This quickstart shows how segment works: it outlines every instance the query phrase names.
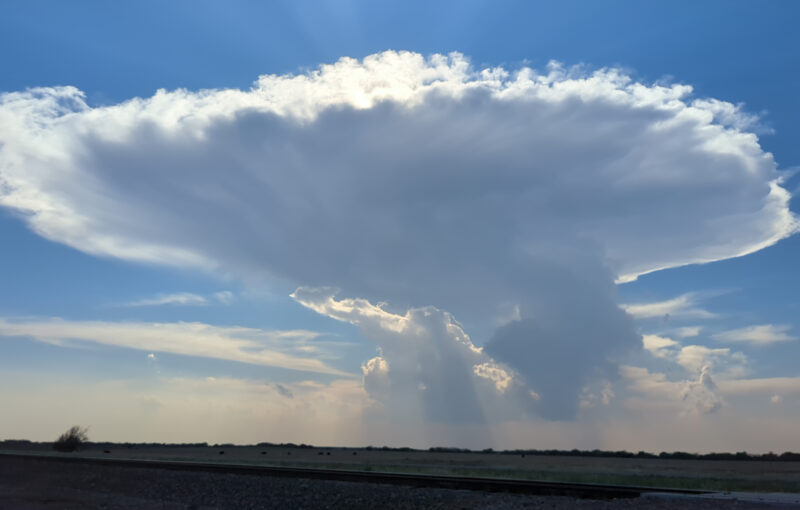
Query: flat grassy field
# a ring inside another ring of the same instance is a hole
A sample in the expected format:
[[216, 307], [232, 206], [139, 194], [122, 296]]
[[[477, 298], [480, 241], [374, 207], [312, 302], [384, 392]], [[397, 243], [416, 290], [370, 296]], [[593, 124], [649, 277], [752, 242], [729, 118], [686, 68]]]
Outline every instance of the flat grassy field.
[[800, 462], [772, 461], [730, 461], [620, 458], [521, 455], [508, 453], [406, 451], [354, 448], [309, 448], [244, 446], [188, 447], [160, 446], [93, 446], [75, 453], [60, 454], [39, 446], [18, 452], [95, 457], [220, 462], [241, 464], [414, 473], [559, 481], [702, 489], [726, 491], [773, 492], [800, 492]]

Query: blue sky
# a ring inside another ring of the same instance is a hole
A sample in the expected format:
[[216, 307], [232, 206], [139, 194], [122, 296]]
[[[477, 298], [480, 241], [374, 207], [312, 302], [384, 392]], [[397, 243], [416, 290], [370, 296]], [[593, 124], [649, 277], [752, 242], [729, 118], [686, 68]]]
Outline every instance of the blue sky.
[[[493, 3], [239, 2], [106, 3], [8, 2], [0, 9], [0, 44], [7, 52], [0, 80], [0, 193], [0, 402], [21, 409], [0, 436], [48, 439], [74, 423], [91, 424], [94, 438], [123, 441], [298, 442], [334, 444], [455, 444], [462, 446], [784, 451], [798, 448], [792, 433], [800, 418], [800, 375], [796, 368], [800, 319], [796, 198], [767, 192], [772, 181], [794, 196], [800, 186], [796, 94], [800, 79], [794, 4], [727, 1], [654, 5], [632, 2]], [[178, 417], [204, 424], [187, 433]], [[81, 395], [73, 407], [63, 403], [69, 390]], [[541, 81], [520, 82], [526, 67]], [[625, 284], [619, 277], [656, 270]]]

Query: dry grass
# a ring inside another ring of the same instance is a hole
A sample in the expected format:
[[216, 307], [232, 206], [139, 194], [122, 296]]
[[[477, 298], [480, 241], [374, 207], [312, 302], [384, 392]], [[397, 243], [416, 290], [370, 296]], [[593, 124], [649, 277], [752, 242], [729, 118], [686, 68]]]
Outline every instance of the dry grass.
[[738, 491], [777, 492], [800, 492], [800, 462], [734, 461], [538, 456], [494, 453], [460, 453], [413, 451], [392, 451], [334, 448], [241, 447], [142, 447], [128, 448], [120, 446], [111, 448], [109, 453], [91, 448], [73, 455], [97, 456], [119, 458], [177, 460], [358, 470], [417, 473], [562, 481]]

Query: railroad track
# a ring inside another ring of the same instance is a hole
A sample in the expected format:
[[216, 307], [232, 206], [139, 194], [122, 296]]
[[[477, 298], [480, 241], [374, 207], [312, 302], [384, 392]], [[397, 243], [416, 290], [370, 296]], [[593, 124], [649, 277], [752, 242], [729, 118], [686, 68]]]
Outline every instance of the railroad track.
[[488, 478], [358, 471], [349, 470], [303, 468], [186, 461], [100, 458], [43, 454], [0, 453], [0, 459], [28, 462], [52, 462], [106, 466], [203, 472], [259, 476], [344, 481], [350, 482], [401, 485], [416, 487], [437, 488], [494, 492], [502, 492], [598, 499], [637, 498], [647, 493], [656, 493], [680, 495], [695, 495], [710, 494], [712, 491], [615, 485]]

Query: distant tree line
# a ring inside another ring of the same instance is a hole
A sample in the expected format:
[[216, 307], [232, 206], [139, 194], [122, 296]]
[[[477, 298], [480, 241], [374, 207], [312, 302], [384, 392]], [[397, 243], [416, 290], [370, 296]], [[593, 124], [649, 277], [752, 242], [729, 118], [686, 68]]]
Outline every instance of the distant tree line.
[[[426, 450], [430, 452], [441, 453], [475, 453], [544, 456], [626, 458], [731, 461], [740, 460], [745, 461], [789, 461], [800, 462], [800, 453], [786, 452], [779, 454], [771, 452], [762, 454], [751, 454], [744, 451], [732, 453], [725, 452], [701, 454], [678, 451], [654, 453], [642, 451], [635, 453], [623, 450], [609, 451], [596, 449], [592, 450], [519, 449], [496, 451], [492, 449], [474, 450], [464, 448], [435, 446]], [[210, 445], [206, 442], [196, 443], [121, 443], [84, 441], [82, 445], [87, 448], [147, 448], [162, 447], [166, 448], [245, 447], [254, 445], [235, 445], [230, 443]], [[0, 449], [28, 449], [34, 447], [51, 447], [54, 443], [14, 439], [0, 440]], [[261, 442], [253, 446], [303, 449], [320, 448], [316, 446], [306, 444]], [[368, 451], [384, 451], [417, 452], [424, 450], [407, 447], [371, 446], [364, 447]]]
[[364, 448], [368, 451], [404, 451], [402, 452], [419, 451], [408, 447], [390, 447], [386, 446], [376, 447], [371, 445]]
[[[315, 446], [302, 443], [301, 444], [289, 443], [278, 443], [263, 442], [255, 444], [256, 446], [263, 447], [272, 447], [291, 448], [308, 449], [315, 448]], [[327, 447], [319, 447], [322, 448], [329, 448]]]
[[[678, 451], [672, 452], [662, 452], [657, 454], [643, 451], [635, 453], [623, 450], [615, 451], [608, 451], [596, 449], [592, 450], [563, 450], [547, 449], [543, 450], [533, 449], [520, 449], [496, 451], [491, 448], [480, 450], [473, 450], [465, 448], [435, 446], [428, 448], [427, 451], [438, 453], [472, 453], [505, 454], [543, 456], [599, 457], [614, 458], [682, 459], [703, 460], [744, 460], [767, 461], [800, 461], [800, 453], [786, 452], [779, 454], [771, 452], [763, 454], [750, 454], [746, 452], [726, 453], [713, 453], [703, 454]], [[385, 446], [379, 447], [367, 446], [365, 450], [394, 451], [422, 451], [406, 447], [391, 447]]]
[[[703, 454], [678, 451], [672, 452], [662, 452], [658, 454], [642, 451], [635, 453], [622, 450], [618, 451], [592, 450], [556, 450], [550, 449], [546, 450], [526, 449], [506, 450], [499, 452], [494, 452], [489, 448], [481, 452], [488, 453], [516, 454], [552, 456], [595, 457], [618, 458], [678, 459], [697, 460], [718, 460], [723, 461], [738, 460], [761, 461], [800, 461], [800, 453], [788, 452], [777, 454], [772, 452], [761, 454], [751, 454], [744, 451], [734, 453], [724, 452], [718, 452]], [[432, 448], [428, 451], [445, 451], [466, 452], [471, 451], [457, 448]]]

